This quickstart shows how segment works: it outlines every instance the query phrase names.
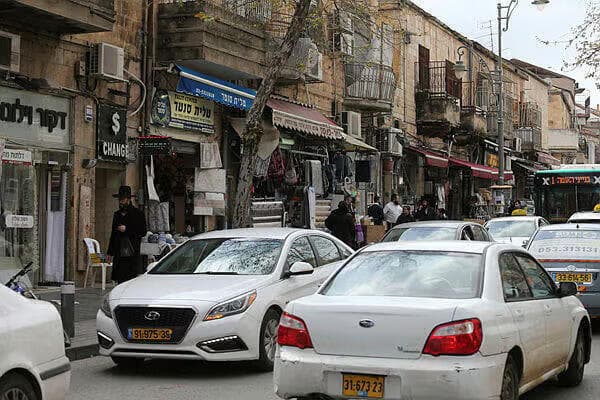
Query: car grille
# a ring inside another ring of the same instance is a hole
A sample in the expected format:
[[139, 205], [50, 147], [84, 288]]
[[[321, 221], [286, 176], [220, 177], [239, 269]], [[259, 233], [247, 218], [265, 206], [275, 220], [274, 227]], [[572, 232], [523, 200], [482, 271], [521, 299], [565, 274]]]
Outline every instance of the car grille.
[[[196, 314], [194, 310], [190, 308], [150, 307], [120, 306], [115, 309], [115, 317], [120, 331], [122, 335], [128, 342], [137, 343], [148, 343], [159, 344], [172, 343], [176, 344], [182, 341], [192, 322]], [[162, 341], [131, 340], [127, 339], [128, 328], [168, 328], [173, 330], [170, 340]], [[159, 313], [157, 319], [147, 319], [146, 316], [151, 312]]]

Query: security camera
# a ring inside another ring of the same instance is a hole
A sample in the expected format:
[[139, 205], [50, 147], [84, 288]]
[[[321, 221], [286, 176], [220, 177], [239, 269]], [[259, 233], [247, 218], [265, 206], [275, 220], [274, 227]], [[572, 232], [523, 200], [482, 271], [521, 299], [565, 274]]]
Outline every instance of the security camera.
[[91, 169], [95, 167], [96, 167], [98, 160], [94, 158], [95, 159], [84, 159], [82, 165], [83, 168], [86, 169]]

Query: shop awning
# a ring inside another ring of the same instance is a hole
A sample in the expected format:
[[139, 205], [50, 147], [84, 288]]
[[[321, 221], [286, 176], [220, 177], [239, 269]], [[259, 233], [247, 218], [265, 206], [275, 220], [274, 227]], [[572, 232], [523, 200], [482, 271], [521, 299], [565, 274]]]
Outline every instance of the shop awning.
[[550, 154], [545, 152], [538, 152], [538, 161], [545, 164], [553, 166], [559, 166], [561, 165], [561, 161]]
[[413, 147], [409, 147], [408, 149], [413, 152], [417, 153], [425, 158], [426, 165], [436, 167], [443, 168], [447, 168], [449, 160], [446, 156], [439, 154], [434, 153], [426, 150]]
[[[498, 169], [491, 167], [486, 166], [479, 164], [473, 163], [458, 159], [454, 158], [449, 158], [449, 162], [451, 165], [468, 168], [472, 170], [472, 175], [479, 178], [493, 180], [497, 180], [499, 173]], [[513, 179], [513, 171], [505, 171], [504, 178], [505, 180], [509, 180]]]
[[326, 117], [321, 112], [316, 109], [304, 106], [294, 103], [278, 99], [269, 99], [266, 105], [271, 108], [273, 112], [272, 120], [274, 125], [280, 127], [289, 129], [328, 139], [335, 139], [339, 140], [344, 139], [344, 133], [342, 128]]
[[513, 164], [528, 171], [532, 173], [539, 171], [539, 168], [536, 168], [535, 166], [528, 163], [524, 161], [517, 159], [518, 160], [513, 160]]
[[353, 136], [344, 134], [344, 149], [347, 151], [372, 151], [377, 152], [377, 149], [358, 139]]
[[233, 84], [198, 72], [176, 64], [173, 68], [178, 73], [180, 77], [177, 89], [178, 92], [184, 93], [205, 98], [227, 106], [244, 110], [249, 110], [256, 95], [256, 91]]

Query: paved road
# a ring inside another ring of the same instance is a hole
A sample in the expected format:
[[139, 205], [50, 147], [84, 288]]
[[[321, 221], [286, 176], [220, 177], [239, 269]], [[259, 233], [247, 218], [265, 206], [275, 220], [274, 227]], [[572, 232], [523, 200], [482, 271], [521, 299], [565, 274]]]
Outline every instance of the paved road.
[[[272, 374], [254, 372], [251, 365], [246, 363], [226, 364], [208, 364], [195, 362], [152, 361], [147, 363], [136, 373], [123, 371], [115, 367], [110, 360], [102, 357], [94, 358], [74, 362], [71, 390], [68, 400], [107, 400], [122, 399], [159, 400], [225, 400], [230, 399], [261, 400], [276, 400], [272, 387]], [[563, 389], [551, 384], [547, 384], [526, 395], [522, 400], [597, 400], [600, 392], [600, 331], [596, 330], [593, 347], [593, 360], [586, 368], [586, 376], [582, 385], [575, 389]]]

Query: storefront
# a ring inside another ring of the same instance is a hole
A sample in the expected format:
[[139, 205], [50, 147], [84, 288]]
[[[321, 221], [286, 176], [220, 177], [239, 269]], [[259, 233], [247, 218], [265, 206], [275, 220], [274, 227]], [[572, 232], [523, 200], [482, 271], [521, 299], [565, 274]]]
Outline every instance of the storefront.
[[402, 203], [415, 207], [420, 199], [424, 198], [428, 200], [430, 204], [438, 209], [445, 209], [448, 213], [453, 209], [451, 201], [457, 197], [451, 190], [452, 186], [448, 181], [448, 168], [449, 164], [447, 156], [425, 149], [412, 146], [408, 148], [408, 155], [406, 161], [407, 168], [410, 173], [411, 188], [415, 182], [422, 180], [424, 184], [422, 192], [412, 197], [408, 203], [405, 198]]
[[2, 158], [0, 169], [0, 282], [5, 282], [10, 275], [31, 261], [39, 269], [31, 278], [34, 284], [51, 284], [63, 281], [65, 272], [65, 231], [67, 212], [67, 173], [70, 163], [72, 110], [70, 98], [32, 92], [0, 85], [0, 154]]

